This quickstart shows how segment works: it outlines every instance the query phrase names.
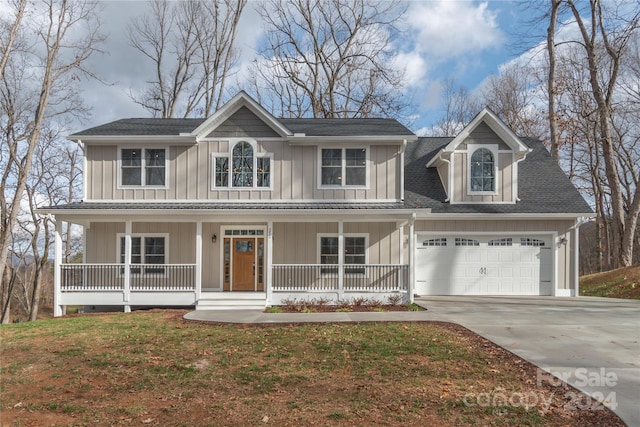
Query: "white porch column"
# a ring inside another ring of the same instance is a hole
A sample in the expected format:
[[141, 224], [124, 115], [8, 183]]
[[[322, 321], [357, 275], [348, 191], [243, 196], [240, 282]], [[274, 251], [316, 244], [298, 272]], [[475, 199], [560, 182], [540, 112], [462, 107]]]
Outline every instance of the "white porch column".
[[404, 225], [400, 225], [398, 226], [399, 234], [399, 259], [398, 263], [403, 266], [404, 262]]
[[[404, 265], [404, 244], [403, 246], [404, 240], [404, 225], [400, 225], [398, 226], [399, 236], [399, 244], [398, 248], [399, 252], [398, 264], [401, 266]], [[403, 280], [404, 282], [404, 274], [400, 274], [399, 276], [400, 281], [399, 285], [401, 289], [404, 285]]]
[[409, 282], [408, 286], [409, 300], [410, 304], [414, 302], [415, 275], [415, 229], [414, 220], [411, 219], [409, 229]]
[[196, 303], [201, 298], [202, 284], [202, 220], [198, 220], [196, 224], [196, 236], [195, 259], [195, 295]]
[[345, 253], [344, 248], [344, 223], [341, 219], [338, 223], [338, 256], [338, 296], [341, 301], [344, 295], [344, 257]]
[[54, 217], [55, 224], [54, 241], [54, 313], [54, 317], [58, 317], [63, 315], [63, 308], [61, 304], [61, 272], [62, 250], [62, 221]]
[[123, 294], [124, 310], [126, 312], [130, 312], [131, 308], [129, 303], [130, 301], [130, 272], [132, 245], [131, 237], [132, 231], [132, 220], [126, 220], [125, 225], [125, 246], [124, 269], [124, 290]]
[[272, 304], [272, 280], [273, 274], [272, 270], [273, 262], [273, 221], [269, 221], [267, 229], [266, 256], [266, 302], [267, 306]]

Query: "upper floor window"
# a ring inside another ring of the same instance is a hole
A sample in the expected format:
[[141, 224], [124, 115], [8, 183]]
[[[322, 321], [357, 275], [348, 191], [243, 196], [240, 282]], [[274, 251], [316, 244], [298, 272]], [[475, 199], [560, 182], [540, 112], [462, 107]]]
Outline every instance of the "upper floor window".
[[320, 178], [321, 186], [366, 186], [367, 182], [367, 152], [366, 148], [327, 148], [329, 149], [322, 148], [320, 158], [321, 177]]
[[470, 192], [495, 192], [496, 186], [496, 167], [494, 153], [487, 148], [479, 148], [471, 154], [470, 167]]
[[272, 157], [270, 154], [256, 153], [254, 145], [247, 141], [240, 141], [231, 147], [231, 154], [213, 154], [213, 187], [218, 188], [230, 187], [237, 188], [271, 188], [271, 167]]
[[149, 186], [164, 187], [166, 183], [167, 161], [166, 148], [155, 149], [141, 148], [123, 148], [121, 151], [121, 186]]

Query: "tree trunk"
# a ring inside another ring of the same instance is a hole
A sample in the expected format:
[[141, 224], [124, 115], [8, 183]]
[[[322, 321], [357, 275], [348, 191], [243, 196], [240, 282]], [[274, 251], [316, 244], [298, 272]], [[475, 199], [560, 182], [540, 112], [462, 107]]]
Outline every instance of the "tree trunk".
[[2, 287], [2, 297], [3, 297], [1, 310], [0, 317], [0, 321], [2, 324], [6, 324], [10, 323], [10, 317], [11, 299], [13, 292], [13, 288], [15, 281], [15, 276], [13, 275], [10, 267], [6, 267], [4, 271], [2, 279], [3, 286]]
[[592, 93], [597, 105], [600, 135], [599, 136], [605, 168], [605, 175], [610, 189], [612, 232], [613, 241], [615, 245], [613, 257], [614, 267], [627, 266], [631, 264], [624, 264], [628, 259], [622, 259], [623, 248], [622, 243], [625, 238], [625, 216], [623, 199], [615, 157], [615, 150], [612, 136], [611, 121], [611, 91], [617, 78], [619, 55], [605, 42], [612, 65], [606, 95], [600, 84], [600, 75], [598, 67], [596, 37], [599, 29], [604, 33], [605, 29], [601, 28], [602, 22], [597, 18], [602, 12], [600, 5], [600, 0], [590, 0], [591, 14], [590, 30], [588, 30], [582, 19], [581, 15], [572, 0], [568, 2], [581, 33], [589, 66], [589, 77]]
[[547, 47], [549, 63], [549, 71], [547, 84], [548, 96], [548, 107], [550, 138], [550, 153], [554, 160], [559, 163], [557, 117], [555, 101], [555, 73], [556, 66], [555, 43], [555, 32], [558, 10], [561, 0], [551, 0], [551, 9], [549, 25], [547, 32]]

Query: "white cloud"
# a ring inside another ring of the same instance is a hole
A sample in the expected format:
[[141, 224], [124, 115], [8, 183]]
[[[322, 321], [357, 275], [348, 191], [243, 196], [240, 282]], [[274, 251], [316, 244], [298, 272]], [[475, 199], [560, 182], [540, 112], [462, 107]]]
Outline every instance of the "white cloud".
[[407, 53], [400, 53], [396, 55], [393, 60], [395, 67], [400, 70], [404, 70], [405, 74], [405, 79], [408, 86], [417, 86], [421, 84], [426, 75], [428, 70], [426, 62], [418, 52], [409, 52]]
[[498, 26], [496, 13], [489, 10], [487, 2], [479, 3], [464, 1], [456, 1], [438, 0], [440, 1], [416, 2], [410, 2], [407, 21], [415, 35], [415, 49], [431, 56], [446, 58], [450, 58], [471, 53], [476, 53], [484, 49], [494, 48], [502, 44], [504, 35]]

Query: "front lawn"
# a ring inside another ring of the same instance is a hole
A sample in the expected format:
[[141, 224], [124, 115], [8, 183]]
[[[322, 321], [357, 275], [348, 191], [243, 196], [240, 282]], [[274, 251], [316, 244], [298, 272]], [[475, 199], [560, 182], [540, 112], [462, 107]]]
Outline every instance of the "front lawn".
[[594, 410], [575, 408], [575, 389], [552, 386], [550, 381], [537, 381], [536, 368], [502, 349], [460, 327], [448, 324], [422, 323], [384, 323], [249, 327], [234, 325], [205, 324], [183, 321], [181, 310], [157, 310], [144, 312], [88, 315], [2, 326], [0, 408], [3, 425], [157, 425], [161, 426], [234, 425], [399, 425], [418, 426], [481, 425], [610, 426], [623, 425], [618, 418], [597, 404]]

